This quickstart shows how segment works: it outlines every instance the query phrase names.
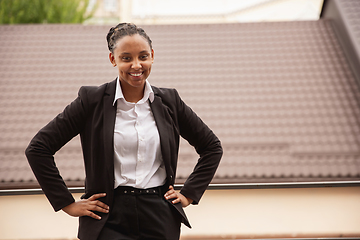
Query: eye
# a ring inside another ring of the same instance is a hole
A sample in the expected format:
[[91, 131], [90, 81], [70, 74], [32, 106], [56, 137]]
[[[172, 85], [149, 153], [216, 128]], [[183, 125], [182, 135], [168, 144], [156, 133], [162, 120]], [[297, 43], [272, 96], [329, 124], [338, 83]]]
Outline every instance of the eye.
[[129, 57], [125, 57], [125, 56], [120, 59], [123, 61], [130, 61], [131, 58]]
[[143, 55], [139, 58], [143, 60], [144, 60], [148, 58], [150, 56], [147, 54]]

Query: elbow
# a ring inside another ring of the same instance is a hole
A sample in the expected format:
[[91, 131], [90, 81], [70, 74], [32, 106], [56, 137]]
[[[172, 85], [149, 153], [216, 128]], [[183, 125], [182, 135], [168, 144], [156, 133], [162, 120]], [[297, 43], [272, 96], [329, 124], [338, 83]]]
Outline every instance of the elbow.
[[31, 164], [32, 161], [39, 157], [42, 157], [49, 154], [47, 152], [44, 147], [44, 146], [37, 141], [32, 140], [29, 144], [25, 150], [25, 155], [29, 163]]
[[31, 141], [27, 147], [26, 146], [25, 152], [25, 156], [28, 157], [31, 153], [32, 149], [31, 145]]
[[222, 155], [221, 156], [223, 155], [223, 148], [220, 140], [218, 139], [217, 138], [216, 144], [216, 148], [218, 153]]
[[223, 148], [221, 142], [217, 136], [213, 135], [213, 138], [208, 143], [205, 151], [208, 151], [218, 155], [221, 157], [223, 154]]
[[25, 155], [29, 163], [31, 163], [33, 152], [34, 154], [33, 147], [31, 144], [32, 143], [30, 143], [25, 150]]
[[30, 143], [25, 150], [25, 156], [28, 157], [30, 155], [31, 151], [31, 143]]

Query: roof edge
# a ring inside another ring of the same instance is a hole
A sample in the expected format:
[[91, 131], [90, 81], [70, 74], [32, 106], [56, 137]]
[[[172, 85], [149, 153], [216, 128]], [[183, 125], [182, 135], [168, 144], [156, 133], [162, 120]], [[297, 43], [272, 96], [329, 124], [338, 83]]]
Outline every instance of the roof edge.
[[[313, 188], [336, 187], [360, 187], [360, 180], [355, 181], [345, 181], [323, 182], [294, 182], [272, 183], [244, 183], [222, 184], [210, 184], [207, 190], [225, 190], [248, 189], [273, 189], [296, 188]], [[39, 188], [35, 189], [16, 189], [0, 190], [0, 196], [25, 195], [36, 195], [43, 194], [43, 191]], [[73, 188], [68, 188], [71, 193], [84, 193], [84, 187], [71, 187]], [[175, 184], [175, 189], [180, 190], [183, 186], [183, 184]]]

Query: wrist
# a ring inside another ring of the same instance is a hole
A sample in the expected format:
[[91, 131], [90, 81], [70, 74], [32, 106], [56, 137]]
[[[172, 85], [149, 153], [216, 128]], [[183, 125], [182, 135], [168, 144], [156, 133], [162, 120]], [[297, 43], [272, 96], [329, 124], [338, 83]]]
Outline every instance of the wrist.
[[190, 198], [186, 197], [187, 201], [188, 199], [189, 204], [190, 204], [194, 201]]

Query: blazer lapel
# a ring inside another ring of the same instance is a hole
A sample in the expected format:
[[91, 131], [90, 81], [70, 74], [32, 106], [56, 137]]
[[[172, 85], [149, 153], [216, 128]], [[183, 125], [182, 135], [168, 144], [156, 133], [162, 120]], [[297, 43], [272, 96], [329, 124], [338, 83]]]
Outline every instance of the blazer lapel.
[[150, 105], [158, 130], [160, 138], [160, 141], [162, 156], [165, 166], [169, 180], [173, 183], [173, 174], [171, 170], [170, 147], [169, 142], [170, 140], [168, 135], [168, 131], [166, 127], [166, 125], [164, 113], [164, 109], [161, 98], [155, 94], [154, 100]]
[[[166, 119], [164, 113], [165, 109], [163, 105], [161, 97], [156, 95], [156, 91], [153, 87], [155, 97], [153, 102], [150, 104], [158, 130], [160, 136], [160, 140], [162, 155], [165, 166], [167, 173], [168, 179], [170, 180], [170, 184], [174, 184], [175, 179], [174, 178], [174, 174], [171, 168], [171, 156], [170, 141], [175, 141], [170, 138], [169, 134], [168, 134], [171, 129], [167, 129]], [[191, 229], [191, 226], [183, 209], [180, 203], [176, 204], [172, 204], [170, 200], [168, 200], [169, 204], [172, 206], [181, 214], [183, 223]]]
[[114, 161], [113, 163], [114, 155], [114, 131], [116, 115], [116, 108], [117, 110], [116, 103], [113, 107], [113, 103], [115, 95], [116, 83], [116, 79], [108, 84], [107, 88], [105, 91], [103, 103], [104, 118], [103, 121], [104, 127], [103, 125], [104, 133], [104, 153], [105, 163], [109, 173], [109, 176], [112, 176], [111, 180], [113, 183], [114, 173]]

